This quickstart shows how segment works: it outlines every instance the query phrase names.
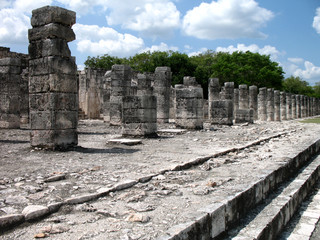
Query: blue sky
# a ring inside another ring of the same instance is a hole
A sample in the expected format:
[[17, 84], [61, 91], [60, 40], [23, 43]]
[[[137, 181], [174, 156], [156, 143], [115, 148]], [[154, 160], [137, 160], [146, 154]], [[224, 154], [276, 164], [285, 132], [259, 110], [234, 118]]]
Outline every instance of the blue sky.
[[27, 30], [31, 28], [30, 21], [32, 9], [48, 5], [60, 6], [77, 12], [77, 23], [73, 26], [77, 39], [69, 44], [72, 54], [76, 57], [79, 70], [83, 68], [83, 64], [87, 57], [107, 54], [120, 57], [127, 57], [148, 50], [152, 51], [159, 50], [163, 51], [172, 50], [186, 53], [192, 55], [208, 50], [233, 52], [234, 51], [250, 51], [270, 55], [272, 60], [278, 62], [283, 68], [287, 76], [298, 76], [312, 85], [320, 80], [320, 0], [207, 0], [203, 1], [197, 0], [83, 0], [0, 0], [0, 46], [10, 47], [12, 51], [27, 53], [28, 45]]

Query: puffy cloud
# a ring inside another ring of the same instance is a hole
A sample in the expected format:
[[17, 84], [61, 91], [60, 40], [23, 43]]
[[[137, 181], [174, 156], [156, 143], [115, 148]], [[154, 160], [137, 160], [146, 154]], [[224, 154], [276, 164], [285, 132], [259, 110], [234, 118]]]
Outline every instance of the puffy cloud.
[[304, 59], [302, 58], [288, 58], [288, 61], [295, 64], [300, 64], [304, 62]]
[[264, 26], [266, 22], [273, 18], [274, 14], [269, 10], [259, 7], [257, 2], [253, 0], [217, 0], [210, 3], [202, 3], [198, 6], [187, 12], [183, 20], [183, 30], [186, 35], [193, 36], [200, 39], [233, 39], [242, 37], [257, 38], [263, 38], [267, 36], [257, 30]]
[[304, 64], [304, 69], [299, 68], [294, 71], [293, 74], [294, 76], [298, 76], [307, 81], [312, 85], [317, 82], [320, 82], [320, 67], [316, 66], [312, 63], [308, 61], [305, 61]]
[[161, 44], [159, 45], [154, 45], [150, 47], [146, 48], [139, 52], [144, 52], [151, 51], [149, 52], [162, 51], [167, 51], [171, 50], [174, 51], [178, 51], [178, 47], [172, 47], [174, 46], [169, 47], [166, 43], [161, 42]]
[[31, 15], [32, 10], [48, 5], [50, 5], [52, 4], [52, 0], [16, 0], [13, 4], [13, 8], [18, 11], [20, 12], [24, 12], [28, 14], [29, 15]]
[[123, 28], [141, 32], [146, 35], [154, 37], [171, 35], [174, 29], [179, 28], [180, 24], [180, 13], [172, 2], [167, 0], [121, 0], [123, 1], [115, 0], [110, 0], [108, 6], [111, 10], [110, 14], [106, 18], [109, 25], [121, 25]]
[[0, 9], [9, 7], [11, 5], [10, 2], [10, 1], [5, 0], [1, 0], [0, 3]]
[[227, 52], [231, 53], [236, 51], [240, 51], [244, 52], [248, 51], [257, 53], [265, 55], [270, 55], [270, 56], [272, 60], [276, 60], [281, 53], [274, 47], [269, 45], [264, 46], [263, 48], [259, 48], [259, 46], [255, 44], [250, 44], [252, 45], [247, 46], [243, 44], [237, 44], [237, 48], [232, 45], [229, 46], [225, 48], [226, 47], [220, 47], [216, 48], [216, 51], [219, 52]]
[[93, 13], [93, 9], [98, 6], [99, 7], [101, 11], [105, 11], [107, 8], [109, 4], [109, 1], [107, 0], [55, 0], [68, 7], [68, 9], [78, 12], [77, 13], [78, 18], [80, 16], [85, 15], [89, 13]]
[[320, 7], [316, 9], [316, 16], [315, 16], [313, 21], [313, 25], [312, 25], [315, 30], [316, 30], [319, 35], [320, 33]]
[[100, 27], [96, 25], [89, 25], [75, 24], [73, 27], [77, 37], [77, 49], [78, 51], [96, 55], [102, 54], [106, 54], [115, 55], [121, 57], [129, 56], [137, 52], [144, 47], [144, 43], [143, 39], [134, 36], [130, 34], [123, 34], [119, 33], [113, 29], [108, 27]]
[[30, 22], [30, 18], [21, 12], [13, 9], [6, 9], [6, 8], [0, 10], [0, 43], [4, 45], [18, 43], [27, 43], [28, 41], [27, 30], [31, 27]]

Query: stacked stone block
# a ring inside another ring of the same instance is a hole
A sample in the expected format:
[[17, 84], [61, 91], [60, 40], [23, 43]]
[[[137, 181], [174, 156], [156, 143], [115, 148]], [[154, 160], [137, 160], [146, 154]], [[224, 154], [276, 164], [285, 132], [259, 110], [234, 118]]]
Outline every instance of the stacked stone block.
[[192, 129], [203, 129], [203, 90], [200, 85], [198, 85], [194, 77], [184, 77], [184, 85], [175, 85], [176, 119], [176, 126], [183, 128]]
[[287, 120], [291, 120], [292, 118], [292, 94], [288, 93], [286, 93], [286, 106]]
[[30, 58], [29, 63], [29, 91], [30, 113], [31, 143], [31, 147], [39, 147], [49, 149], [65, 149], [69, 147], [77, 145], [78, 141], [77, 131], [78, 115], [78, 102], [77, 69], [74, 58], [72, 57], [67, 43], [75, 39], [75, 35], [71, 27], [76, 21], [76, 13], [59, 7], [46, 6], [32, 11], [31, 24], [33, 28], [29, 30], [29, 54]]
[[292, 112], [292, 119], [296, 119], [297, 118], [297, 114], [296, 107], [297, 109], [296, 102], [296, 95], [292, 94], [291, 97]]
[[155, 71], [155, 77], [153, 89], [154, 90], [154, 94], [157, 98], [157, 121], [160, 123], [165, 123], [169, 122], [170, 102], [170, 93], [172, 76], [171, 69], [170, 67], [157, 67]]
[[111, 87], [111, 71], [107, 71], [104, 76], [103, 80], [102, 93], [102, 110], [103, 118], [104, 122], [110, 122], [110, 105]]
[[[239, 109], [234, 111], [235, 113], [234, 117], [235, 123], [253, 123], [254, 118], [253, 113], [254, 115], [254, 110], [249, 108], [249, 95], [248, 88], [246, 84], [241, 84], [243, 85], [239, 85]], [[235, 98], [234, 101], [236, 101]]]
[[113, 67], [112, 65], [111, 76], [111, 82], [110, 105], [110, 125], [119, 126], [121, 126], [122, 120], [123, 97], [128, 96], [130, 95], [131, 81], [132, 75], [132, 71], [130, 67], [126, 65], [114, 65]]
[[258, 120], [258, 90], [257, 86], [253, 86], [255, 85], [249, 87], [249, 108], [252, 109], [253, 109], [254, 113], [253, 111], [254, 120]]
[[274, 102], [274, 89], [272, 88], [268, 88], [267, 91], [267, 121], [272, 121], [276, 120], [274, 118], [275, 115], [274, 110], [275, 103]]
[[274, 120], [277, 121], [281, 121], [281, 116], [280, 99], [280, 92], [279, 90], [275, 90], [274, 93]]
[[126, 96], [123, 97], [123, 105], [122, 128], [122, 136], [139, 136], [143, 137], [156, 136], [157, 128], [157, 98], [153, 94], [151, 86], [151, 80], [149, 76], [144, 74], [138, 74], [137, 78], [138, 78], [137, 90], [136, 95]]
[[219, 99], [216, 99], [211, 102], [211, 109], [209, 109], [209, 112], [211, 112], [211, 124], [228, 125], [232, 125], [233, 123], [234, 109], [234, 102], [233, 104], [234, 96], [234, 83], [232, 82], [225, 82], [224, 86], [219, 94]]
[[211, 78], [209, 79], [208, 90], [208, 117], [209, 121], [211, 119], [213, 115], [212, 110], [212, 102], [216, 100], [219, 100], [220, 88], [219, 79], [217, 78]]
[[6, 57], [0, 59], [0, 128], [20, 128], [20, 104], [21, 94], [20, 90], [22, 79], [21, 80], [22, 67], [23, 63], [21, 58], [15, 57]]
[[286, 93], [284, 92], [280, 92], [280, 108], [281, 116], [281, 120], [287, 120], [287, 108], [286, 97]]
[[263, 87], [264, 88], [259, 88], [258, 101], [258, 112], [259, 120], [262, 121], [267, 121], [267, 88]]
[[301, 100], [301, 95], [296, 95], [296, 104], [297, 118], [301, 118], [302, 116], [302, 105], [301, 107], [302, 101], [301, 103], [302, 98]]

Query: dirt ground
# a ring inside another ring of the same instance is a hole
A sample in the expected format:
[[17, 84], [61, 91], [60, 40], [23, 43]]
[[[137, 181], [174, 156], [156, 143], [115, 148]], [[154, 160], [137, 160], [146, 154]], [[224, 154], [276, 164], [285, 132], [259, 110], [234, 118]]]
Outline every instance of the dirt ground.
[[[0, 239], [32, 239], [37, 236], [52, 239], [155, 239], [164, 235], [168, 229], [176, 225], [194, 220], [198, 211], [205, 206], [225, 200], [260, 179], [286, 162], [287, 158], [295, 154], [320, 138], [320, 124], [304, 124], [295, 120], [280, 122], [258, 122], [250, 125], [220, 126], [212, 126], [206, 130], [178, 133], [160, 133], [158, 138], [142, 139], [142, 144], [130, 146], [112, 143], [108, 141], [120, 137], [121, 129], [96, 120], [84, 120], [79, 122], [79, 146], [71, 151], [55, 152], [30, 149], [29, 130], [0, 130], [0, 215], [19, 213], [28, 205], [46, 205], [56, 202], [62, 202], [68, 198], [98, 191], [102, 188], [108, 188], [129, 180], [137, 180], [150, 175], [158, 175], [144, 183], [140, 182], [128, 189], [114, 192], [105, 197], [87, 203], [75, 205], [65, 205], [56, 213], [36, 222], [24, 224], [12, 230], [3, 233]], [[209, 157], [229, 149], [244, 147], [244, 149], [212, 158], [200, 165], [195, 165], [188, 169], [179, 171], [169, 171], [177, 166], [191, 162], [198, 158]], [[160, 125], [159, 129], [175, 128], [172, 124]], [[261, 140], [258, 145], [251, 146], [249, 144]]]

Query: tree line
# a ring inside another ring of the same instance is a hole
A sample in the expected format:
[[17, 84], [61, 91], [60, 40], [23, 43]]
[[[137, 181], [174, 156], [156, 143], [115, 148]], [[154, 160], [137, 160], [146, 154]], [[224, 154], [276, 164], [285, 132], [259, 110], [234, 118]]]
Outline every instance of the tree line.
[[312, 97], [320, 97], [320, 82], [313, 86], [299, 77], [292, 76], [288, 78], [284, 79], [284, 72], [282, 68], [278, 63], [271, 60], [269, 55], [262, 55], [258, 53], [253, 53], [249, 51], [245, 52], [238, 51], [232, 53], [208, 51], [194, 56], [188, 56], [187, 54], [174, 51], [160, 51], [140, 53], [128, 58], [120, 58], [106, 54], [101, 56], [93, 57], [89, 56], [85, 62], [86, 67], [110, 70], [114, 64], [125, 64], [130, 66], [134, 71], [143, 72], [154, 72], [157, 66], [167, 66], [171, 68], [172, 74], [172, 85], [181, 84], [184, 76], [191, 76], [196, 77], [197, 82], [203, 87], [205, 96], [207, 96], [208, 82], [209, 78], [219, 78], [221, 86], [226, 82], [234, 82], [236, 87], [241, 84], [255, 85], [259, 88], [264, 87], [270, 88], [296, 94], [300, 94]]

